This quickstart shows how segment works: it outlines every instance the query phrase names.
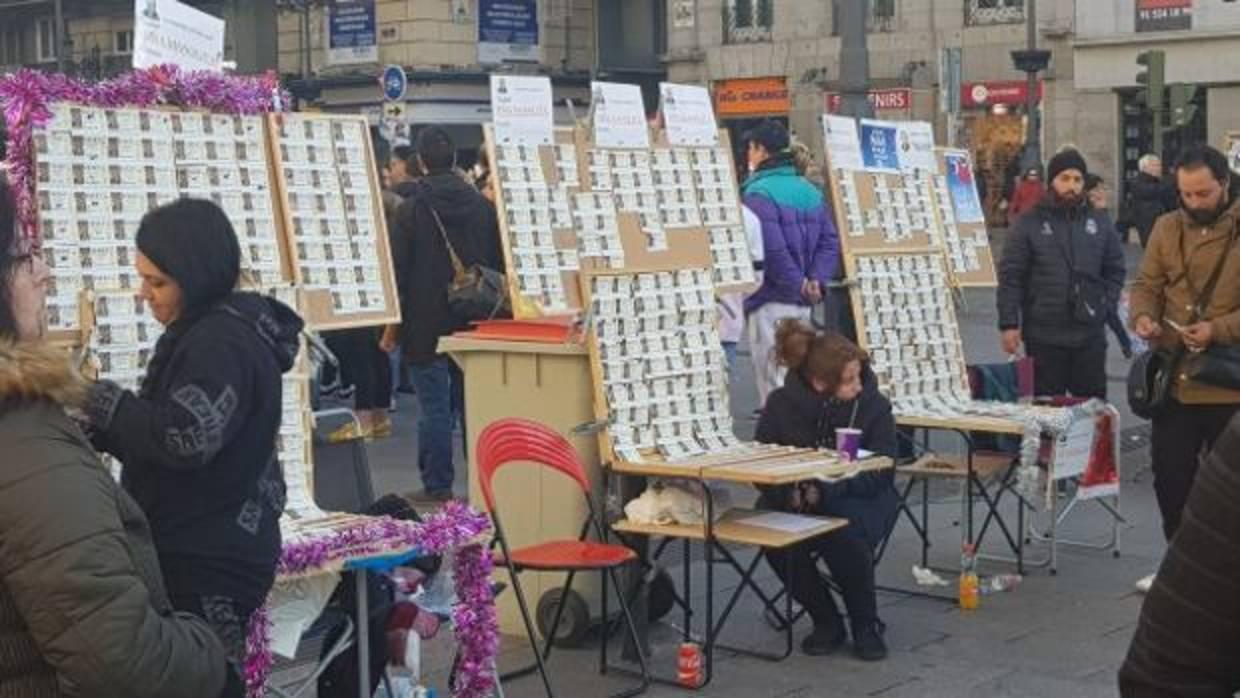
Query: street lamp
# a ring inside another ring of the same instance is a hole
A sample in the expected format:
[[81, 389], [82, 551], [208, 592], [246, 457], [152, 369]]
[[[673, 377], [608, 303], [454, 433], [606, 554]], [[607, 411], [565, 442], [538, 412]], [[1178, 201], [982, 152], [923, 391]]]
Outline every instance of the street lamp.
[[1027, 74], [1026, 101], [1027, 127], [1026, 141], [1022, 161], [1024, 171], [1041, 166], [1042, 160], [1041, 137], [1041, 123], [1039, 107], [1040, 93], [1038, 89], [1038, 73], [1046, 70], [1050, 62], [1051, 51], [1037, 49], [1037, 29], [1036, 8], [1037, 0], [1026, 0], [1026, 11], [1027, 45], [1025, 49], [1012, 51], [1011, 55], [1016, 69]]

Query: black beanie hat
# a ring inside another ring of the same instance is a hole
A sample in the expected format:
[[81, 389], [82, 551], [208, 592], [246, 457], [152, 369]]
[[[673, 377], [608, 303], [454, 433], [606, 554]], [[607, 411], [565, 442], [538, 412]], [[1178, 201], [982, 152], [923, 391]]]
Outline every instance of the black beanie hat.
[[747, 146], [751, 142], [756, 143], [762, 146], [773, 155], [787, 149], [790, 144], [790, 137], [786, 128], [778, 121], [767, 119], [754, 126], [742, 135], [742, 144]]
[[1079, 171], [1084, 179], [1089, 175], [1086, 163], [1082, 155], [1077, 151], [1073, 149], [1069, 149], [1058, 153], [1050, 159], [1048, 166], [1048, 175], [1047, 180], [1048, 186], [1061, 172], [1071, 169], [1075, 169]]
[[212, 201], [184, 198], [149, 211], [144, 217], [139, 227], [136, 242], [138, 250], [165, 274], [175, 280], [181, 288], [185, 313], [196, 313], [222, 300], [236, 289], [240, 275], [240, 247], [234, 229], [225, 213]]

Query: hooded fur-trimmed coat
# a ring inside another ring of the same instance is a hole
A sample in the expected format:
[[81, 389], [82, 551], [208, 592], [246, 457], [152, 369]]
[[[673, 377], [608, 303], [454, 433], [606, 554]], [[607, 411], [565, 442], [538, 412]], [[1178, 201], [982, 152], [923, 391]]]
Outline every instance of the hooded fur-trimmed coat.
[[146, 519], [134, 501], [114, 481], [63, 407], [81, 404], [86, 388], [63, 354], [43, 344], [0, 342], [0, 448], [5, 453], [0, 468], [0, 696], [120, 698], [215, 698], [225, 685], [226, 656], [220, 643], [203, 620], [173, 612], [165, 592]]

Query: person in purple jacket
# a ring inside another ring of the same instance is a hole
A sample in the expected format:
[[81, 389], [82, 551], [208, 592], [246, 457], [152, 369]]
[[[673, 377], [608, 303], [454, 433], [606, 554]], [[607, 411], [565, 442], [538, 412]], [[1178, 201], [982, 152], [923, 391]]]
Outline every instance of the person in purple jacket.
[[812, 306], [823, 301], [825, 289], [839, 262], [839, 241], [830, 210], [820, 191], [796, 170], [787, 129], [777, 121], [766, 120], [743, 135], [751, 175], [742, 186], [743, 203], [761, 220], [764, 253], [763, 280], [758, 290], [745, 300], [748, 333], [760, 405], [765, 403], [768, 394], [783, 383], [784, 373], [775, 360], [774, 353], [776, 327], [783, 318], [810, 319]]

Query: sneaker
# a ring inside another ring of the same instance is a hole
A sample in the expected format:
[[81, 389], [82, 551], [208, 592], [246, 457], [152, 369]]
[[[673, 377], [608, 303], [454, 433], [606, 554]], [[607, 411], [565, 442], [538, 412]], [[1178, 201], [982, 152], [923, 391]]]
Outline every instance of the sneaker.
[[1150, 591], [1156, 575], [1151, 574], [1137, 581], [1135, 585], [1138, 592], [1144, 594]]
[[844, 645], [847, 639], [847, 634], [841, 624], [832, 626], [815, 626], [811, 633], [804, 638], [801, 644], [802, 651], [808, 656], [826, 656], [835, 652]]
[[393, 428], [392, 421], [388, 418], [384, 418], [382, 421], [372, 424], [371, 429], [371, 437], [376, 439], [381, 438], [386, 438], [391, 437]]
[[864, 661], [879, 661], [885, 659], [888, 654], [888, 650], [882, 637], [880, 625], [876, 623], [870, 623], [854, 629], [853, 633], [854, 639], [854, 655]]
[[350, 421], [335, 430], [328, 435], [327, 440], [329, 444], [337, 444], [364, 439], [368, 439], [372, 438], [372, 433], [370, 429], [362, 425], [356, 421]]

